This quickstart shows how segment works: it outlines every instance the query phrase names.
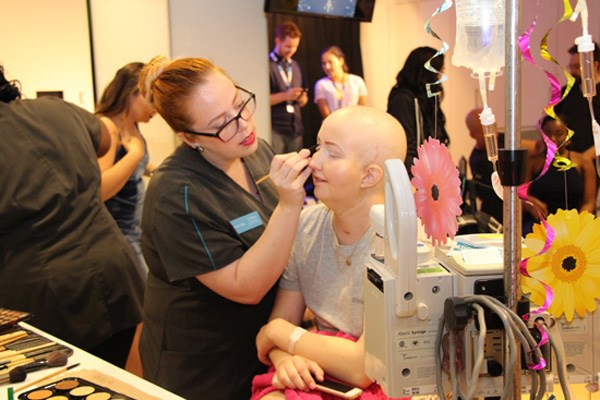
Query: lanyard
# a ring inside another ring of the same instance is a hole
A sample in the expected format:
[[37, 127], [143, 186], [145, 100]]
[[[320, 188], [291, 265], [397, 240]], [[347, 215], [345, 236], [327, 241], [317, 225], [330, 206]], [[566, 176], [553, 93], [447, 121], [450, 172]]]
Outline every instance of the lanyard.
[[[274, 51], [269, 54], [271, 61], [276, 62], [281, 77], [288, 90], [291, 86], [292, 82], [293, 71], [291, 61], [286, 61], [287, 67], [287, 71], [285, 71], [281, 63], [285, 61], [276, 55]], [[295, 107], [291, 101], [286, 101], [286, 111], [291, 114], [295, 114]]]
[[[285, 61], [282, 57], [277, 55], [273, 50], [269, 55], [270, 59], [277, 64], [278, 69], [282, 79], [284, 83], [288, 89], [291, 87], [292, 81], [293, 72], [292, 65], [291, 61]], [[287, 70], [284, 70], [282, 65], [283, 61], [287, 66]]]
[[338, 104], [338, 108], [342, 108], [344, 99], [345, 83], [342, 83], [341, 88], [338, 85], [338, 84], [332, 81], [334, 88], [336, 92], [336, 96]]
[[284, 71], [284, 70], [281, 64], [277, 64], [280, 74], [283, 80], [287, 87], [288, 88], [292, 87], [291, 86], [293, 73], [291, 63], [287, 63], [287, 71]]

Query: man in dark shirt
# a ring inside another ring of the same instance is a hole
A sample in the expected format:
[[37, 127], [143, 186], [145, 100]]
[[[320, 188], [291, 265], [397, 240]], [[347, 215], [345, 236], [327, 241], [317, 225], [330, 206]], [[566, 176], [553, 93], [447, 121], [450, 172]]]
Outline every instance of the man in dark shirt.
[[[573, 45], [568, 51], [570, 55], [568, 67], [569, 73], [575, 77], [576, 81], [568, 95], [560, 102], [555, 107], [555, 111], [566, 124], [574, 133], [570, 140], [568, 147], [571, 150], [583, 153], [585, 157], [591, 159], [594, 163], [596, 156], [590, 111], [590, 106], [588, 98], [584, 97], [582, 90], [582, 79], [580, 69], [580, 63], [577, 45]], [[596, 121], [600, 120], [600, 73], [600, 50], [598, 44], [594, 42], [593, 60], [594, 58], [593, 78], [595, 83], [596, 94], [593, 98], [592, 105], [594, 116]], [[596, 201], [596, 208], [598, 209], [599, 198]], [[562, 87], [563, 94], [567, 87]], [[597, 179], [599, 185], [600, 179]]]
[[[595, 155], [590, 112], [588, 99], [583, 96], [581, 85], [582, 80], [581, 78], [579, 57], [576, 44], [569, 49], [570, 57], [568, 67], [569, 73], [575, 77], [576, 81], [570, 92], [555, 108], [556, 113], [564, 120], [568, 127], [574, 131], [574, 134], [570, 140], [569, 148], [574, 151], [580, 152], [585, 154], [594, 160]], [[596, 93], [600, 92], [600, 51], [597, 43], [594, 42], [594, 80], [596, 84]], [[600, 120], [600, 96], [597, 94], [593, 99], [593, 108], [596, 121]], [[566, 86], [562, 88], [563, 93], [566, 88]]]
[[301, 32], [297, 25], [290, 21], [286, 21], [276, 26], [275, 43], [274, 49], [269, 55], [270, 97], [272, 129], [272, 146], [276, 153], [284, 153], [301, 150], [303, 143], [303, 126], [300, 109], [308, 103], [307, 86], [303, 73], [298, 62], [292, 59], [297, 50], [301, 37]]

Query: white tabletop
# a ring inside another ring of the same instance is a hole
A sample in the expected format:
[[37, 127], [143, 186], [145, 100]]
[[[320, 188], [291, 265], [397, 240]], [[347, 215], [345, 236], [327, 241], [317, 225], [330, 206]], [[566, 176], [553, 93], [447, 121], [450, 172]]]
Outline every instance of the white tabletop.
[[[59, 380], [64, 377], [77, 375], [77, 371], [88, 372], [93, 371], [105, 376], [124, 383], [134, 388], [138, 391], [148, 395], [148, 398], [157, 398], [163, 400], [184, 400], [183, 398], [168, 391], [127, 371], [105, 361], [89, 353], [32, 326], [26, 323], [21, 322], [20, 325], [25, 329], [30, 330], [43, 336], [55, 342], [67, 346], [73, 350], [73, 354], [69, 357], [67, 366], [78, 364], [78, 366], [60, 375], [55, 376], [51, 378], [51, 382]], [[12, 384], [15, 394], [15, 400], [20, 394], [19, 389], [31, 382], [44, 377], [55, 369], [50, 368], [36, 371], [27, 374], [26, 380], [20, 383]], [[11, 384], [0, 385], [0, 399], [6, 393], [7, 389]], [[36, 385], [25, 389], [27, 391], [40, 386]], [[88, 379], [84, 374], [81, 378]], [[96, 383], [102, 385], [101, 381]]]

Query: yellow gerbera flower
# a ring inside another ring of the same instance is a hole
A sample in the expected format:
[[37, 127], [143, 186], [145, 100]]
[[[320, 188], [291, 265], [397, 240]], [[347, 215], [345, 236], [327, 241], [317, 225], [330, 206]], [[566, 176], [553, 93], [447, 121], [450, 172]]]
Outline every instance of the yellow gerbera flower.
[[546, 239], [546, 233], [541, 224], [534, 224], [533, 232], [527, 235], [525, 241], [526, 247], [523, 251], [523, 257], [532, 257], [528, 260], [527, 271], [532, 278], [522, 276], [522, 292], [531, 294], [530, 298], [532, 302], [538, 305], [543, 305], [546, 297], [546, 291], [539, 281], [543, 282], [551, 288], [554, 296], [548, 312], [558, 318], [564, 313], [567, 321], [572, 321], [575, 311], [579, 317], [584, 317], [586, 310], [591, 313], [597, 308], [596, 299], [600, 299], [600, 219], [596, 219], [593, 215], [587, 212], [578, 213], [577, 210], [566, 210], [559, 209], [556, 213], [548, 216], [547, 222], [555, 230], [555, 238], [549, 250], [539, 256], [535, 256], [544, 246]]

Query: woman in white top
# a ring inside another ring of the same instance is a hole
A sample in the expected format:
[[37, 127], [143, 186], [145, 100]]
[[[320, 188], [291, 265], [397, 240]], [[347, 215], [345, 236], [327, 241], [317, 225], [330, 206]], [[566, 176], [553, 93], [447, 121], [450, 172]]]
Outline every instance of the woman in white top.
[[338, 46], [330, 46], [321, 52], [321, 60], [322, 68], [327, 76], [322, 78], [315, 83], [315, 95], [314, 100], [318, 107], [323, 118], [325, 118], [334, 111], [340, 108], [353, 105], [367, 105], [367, 89], [364, 80], [359, 76], [350, 73], [345, 61], [345, 57], [343, 52]]

